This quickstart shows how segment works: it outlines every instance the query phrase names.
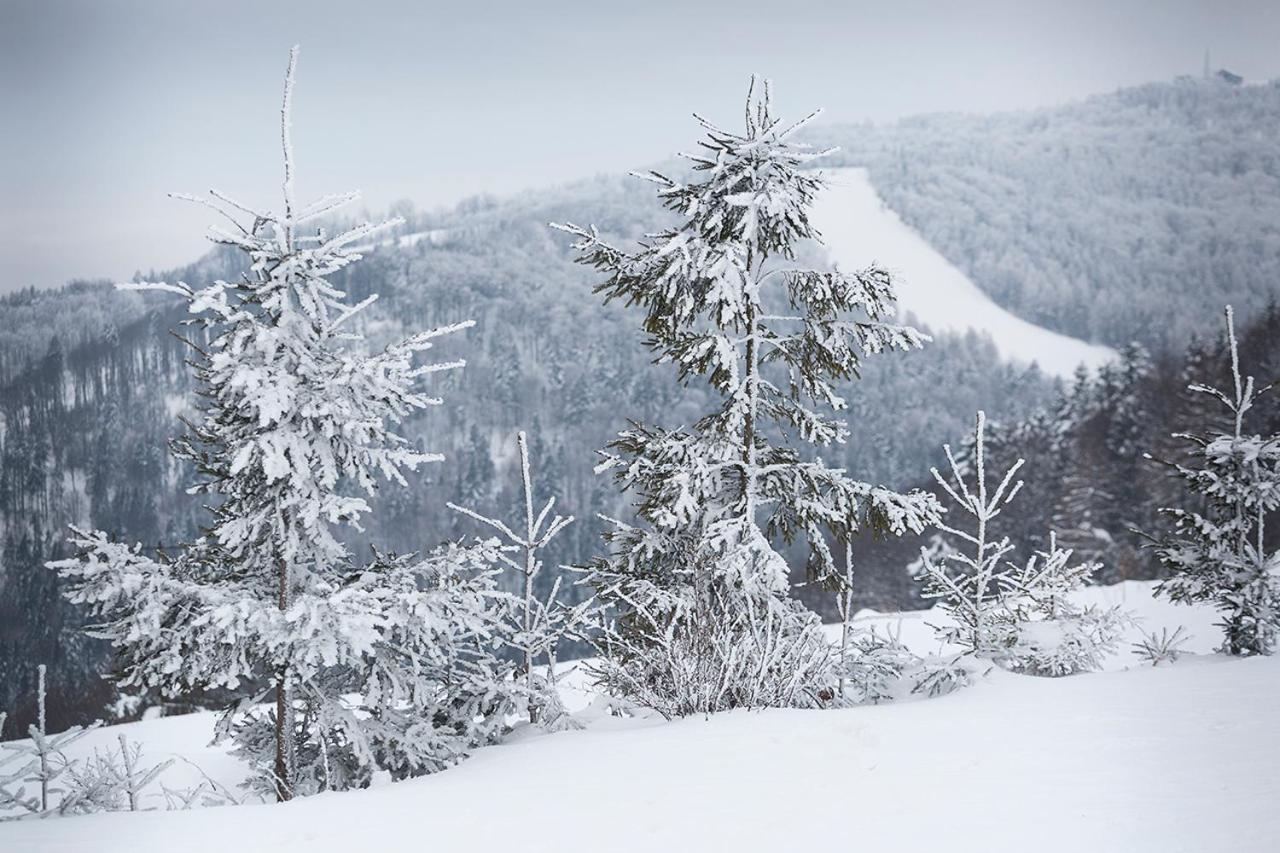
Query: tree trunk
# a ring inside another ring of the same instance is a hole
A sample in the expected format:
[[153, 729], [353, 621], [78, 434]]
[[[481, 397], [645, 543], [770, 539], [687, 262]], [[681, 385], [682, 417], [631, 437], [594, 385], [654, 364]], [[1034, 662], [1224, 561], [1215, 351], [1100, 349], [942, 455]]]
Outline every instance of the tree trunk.
[[[275, 731], [275, 788], [278, 802], [283, 802], [293, 798], [293, 739], [292, 712], [287, 679], [287, 670], [282, 668], [276, 672], [275, 697], [276, 702]], [[287, 610], [289, 605], [289, 575], [287, 562], [277, 559], [279, 581], [278, 604], [281, 611]]]
[[534, 578], [536, 571], [535, 524], [531, 477], [531, 465], [525, 431], [521, 431], [516, 435], [521, 463], [526, 519], [525, 552], [523, 629], [526, 637], [523, 651], [526, 686], [529, 692], [529, 701], [528, 710], [531, 723], [538, 723], [539, 710], [533, 699], [534, 678], [533, 671], [533, 658], [530, 638], [533, 628], [533, 610]]
[[49, 770], [48, 753], [44, 739], [47, 735], [46, 722], [46, 664], [40, 664], [37, 669], [38, 673], [38, 728], [41, 736], [40, 747], [41, 811], [47, 812], [49, 808]]
[[745, 510], [748, 519], [751, 523], [755, 523], [756, 471], [756, 405], [758, 393], [758, 349], [757, 306], [749, 300], [747, 308], [748, 337], [746, 343], [746, 381], [747, 407], [744, 417], [743, 442], [743, 483]]

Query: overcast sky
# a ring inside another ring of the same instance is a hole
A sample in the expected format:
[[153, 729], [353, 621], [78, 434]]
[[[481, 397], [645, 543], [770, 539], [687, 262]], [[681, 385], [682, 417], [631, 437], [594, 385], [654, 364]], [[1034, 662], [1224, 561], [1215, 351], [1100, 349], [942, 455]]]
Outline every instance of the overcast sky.
[[294, 118], [300, 197], [358, 187], [373, 211], [403, 197], [429, 209], [480, 192], [503, 193], [646, 164], [690, 145], [697, 134], [688, 112], [734, 118], [750, 71], [771, 75], [784, 116], [824, 105], [826, 121], [877, 120], [937, 110], [987, 111], [1055, 103], [1132, 84], [1199, 72], [1206, 47], [1218, 65], [1257, 80], [1280, 76], [1280, 3], [1168, 0], [1089, 2], [862, 2], [858, 0], [735, 2], [450, 2], [371, 0], [279, 2], [144, 0], [0, 0], [0, 290], [55, 285], [75, 277], [130, 277], [134, 270], [173, 267], [201, 254], [208, 212], [165, 198], [167, 191], [199, 192], [212, 187], [272, 207], [279, 186], [278, 106], [289, 45], [302, 44]]

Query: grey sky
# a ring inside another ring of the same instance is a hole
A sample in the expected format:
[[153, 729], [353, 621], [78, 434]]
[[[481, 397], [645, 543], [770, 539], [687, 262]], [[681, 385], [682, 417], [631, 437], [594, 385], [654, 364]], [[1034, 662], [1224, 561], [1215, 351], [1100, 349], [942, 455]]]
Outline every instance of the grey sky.
[[690, 144], [697, 133], [687, 114], [735, 115], [750, 71], [771, 75], [784, 115], [825, 105], [826, 121], [881, 120], [936, 110], [986, 111], [1051, 103], [1199, 70], [1205, 47], [1215, 62], [1255, 80], [1280, 76], [1280, 2], [1159, 2], [884, 2], [780, 0], [721, 2], [329, 2], [81, 0], [0, 0], [0, 290], [59, 284], [72, 277], [129, 277], [135, 269], [174, 267], [201, 254], [208, 213], [166, 198], [166, 191], [200, 192], [212, 186], [269, 207], [279, 186], [277, 109], [287, 48], [302, 44], [294, 122], [300, 196], [360, 188], [371, 210], [403, 197], [429, 208], [484, 191], [502, 193], [645, 164]]

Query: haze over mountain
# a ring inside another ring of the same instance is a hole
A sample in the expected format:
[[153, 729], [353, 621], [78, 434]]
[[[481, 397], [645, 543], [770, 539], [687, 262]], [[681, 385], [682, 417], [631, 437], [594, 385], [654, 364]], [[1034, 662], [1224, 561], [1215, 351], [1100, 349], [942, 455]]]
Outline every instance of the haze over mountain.
[[562, 0], [552, 8], [519, 3], [425, 4], [403, 0], [312, 0], [306, 4], [224, 0], [213, 14], [166, 0], [7, 0], [0, 8], [0, 115], [21, 131], [0, 136], [0, 232], [0, 294], [28, 286], [51, 287], [73, 277], [125, 278], [139, 268], [181, 266], [199, 253], [203, 213], [168, 201], [164, 194], [217, 187], [249, 202], [269, 204], [277, 181], [276, 85], [286, 48], [301, 42], [313, 57], [341, 57], [336, 62], [303, 62], [312, 85], [295, 103], [301, 190], [359, 187], [374, 211], [405, 197], [430, 210], [479, 192], [514, 193], [601, 172], [616, 173], [663, 156], [685, 142], [690, 110], [710, 110], [712, 117], [737, 116], [736, 94], [753, 72], [778, 82], [778, 106], [789, 116], [823, 105], [829, 122], [887, 121], [946, 109], [980, 113], [1055, 104], [1200, 69], [1204, 53], [1252, 81], [1276, 76], [1280, 12], [1271, 0], [1163, 0], [1152, 2], [985, 0], [977, 5], [918, 0], [895, 3], [801, 0], [782, 14], [774, 1], [737, 0], [729, 13], [722, 4], [652, 0], [641, 6]]

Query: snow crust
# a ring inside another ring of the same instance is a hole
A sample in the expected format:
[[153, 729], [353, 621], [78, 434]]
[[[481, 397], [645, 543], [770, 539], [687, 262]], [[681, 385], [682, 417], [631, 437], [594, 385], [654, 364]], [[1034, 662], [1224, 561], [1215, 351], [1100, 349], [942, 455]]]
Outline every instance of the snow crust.
[[[273, 853], [386, 850], [599, 852], [603, 851], [860, 849], [882, 851], [1127, 851], [1269, 851], [1280, 828], [1280, 734], [1274, 715], [1280, 704], [1280, 657], [1235, 659], [1205, 654], [1220, 641], [1212, 610], [1153, 600], [1146, 582], [1086, 589], [1080, 603], [1122, 603], [1141, 617], [1144, 630], [1187, 625], [1196, 654], [1159, 668], [1142, 665], [1126, 649], [1101, 673], [1049, 680], [995, 670], [975, 685], [941, 698], [843, 710], [738, 712], [674, 721], [596, 717], [584, 730], [542, 735], [524, 732], [440, 774], [363, 791], [319, 795], [287, 803], [170, 812], [116, 813], [0, 824], [0, 848], [7, 853], [265, 851]], [[244, 774], [235, 761], [207, 743], [213, 716], [203, 714], [104, 728], [75, 746], [88, 751], [111, 742], [119, 731], [144, 742], [151, 762], [176, 754], [189, 757], [220, 782], [233, 784]], [[900, 629], [903, 640], [921, 652], [932, 649], [937, 611], [883, 615], [864, 610], [858, 624]], [[200, 774], [179, 762], [167, 785], [195, 784]], [[587, 689], [566, 694], [566, 703], [581, 709], [593, 696]]]
[[894, 274], [900, 311], [914, 315], [916, 321], [934, 331], [965, 332], [969, 330], [989, 333], [1002, 357], [1012, 361], [1035, 362], [1050, 375], [1069, 377], [1080, 363], [1092, 369], [1118, 357], [1113, 349], [1056, 333], [1015, 316], [992, 301], [973, 282], [906, 224], [881, 200], [864, 168], [823, 169], [829, 187], [816, 198], [809, 217], [822, 234], [832, 261], [848, 272], [877, 263]]

